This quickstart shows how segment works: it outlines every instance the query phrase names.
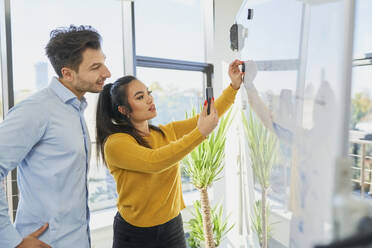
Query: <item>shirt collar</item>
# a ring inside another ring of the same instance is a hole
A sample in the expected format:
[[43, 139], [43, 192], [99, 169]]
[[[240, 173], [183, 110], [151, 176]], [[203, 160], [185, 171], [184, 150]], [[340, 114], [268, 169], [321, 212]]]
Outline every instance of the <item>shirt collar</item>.
[[76, 107], [78, 107], [82, 109], [83, 110], [86, 108], [87, 104], [85, 97], [82, 97], [80, 101], [74, 93], [63, 85], [58, 79], [57, 77], [53, 77], [50, 83], [49, 88], [60, 98], [62, 102], [66, 103], [70, 103], [73, 105], [80, 105]]

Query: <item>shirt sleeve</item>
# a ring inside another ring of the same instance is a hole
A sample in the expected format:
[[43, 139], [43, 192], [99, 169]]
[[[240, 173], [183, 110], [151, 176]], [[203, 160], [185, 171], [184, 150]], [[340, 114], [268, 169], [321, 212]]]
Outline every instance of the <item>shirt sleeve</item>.
[[[215, 106], [217, 110], [219, 118], [220, 117], [230, 108], [230, 107], [234, 102], [236, 94], [237, 94], [237, 90], [233, 89], [230, 84], [215, 101]], [[184, 135], [190, 132], [194, 129], [196, 128], [199, 115], [197, 115], [194, 117], [186, 120], [171, 122], [164, 127], [169, 128], [168, 126], [173, 125], [173, 129], [176, 135], [177, 140], [178, 139], [180, 138]]]
[[262, 100], [259, 95], [257, 90], [253, 84], [253, 83], [249, 82], [244, 84], [248, 97], [248, 101], [250, 106], [259, 118], [265, 127], [269, 129], [270, 131], [275, 132], [273, 124], [274, 123], [271, 112]]
[[[40, 110], [41, 106], [26, 100], [26, 101], [20, 103], [10, 110], [6, 118], [0, 125], [0, 184], [5, 179], [9, 171], [10, 171], [17, 167], [26, 156], [32, 148], [41, 138], [46, 127], [46, 120], [44, 116], [45, 111]], [[4, 187], [0, 186], [0, 247], [16, 247], [21, 242], [23, 238], [13, 226], [10, 220]]]
[[195, 129], [181, 138], [162, 147], [155, 149], [147, 148], [138, 144], [134, 138], [127, 134], [114, 134], [107, 139], [104, 149], [106, 162], [109, 167], [115, 167], [132, 171], [148, 173], [159, 173], [173, 166], [196, 147], [197, 145], [201, 143], [204, 139], [198, 129], [196, 127]]

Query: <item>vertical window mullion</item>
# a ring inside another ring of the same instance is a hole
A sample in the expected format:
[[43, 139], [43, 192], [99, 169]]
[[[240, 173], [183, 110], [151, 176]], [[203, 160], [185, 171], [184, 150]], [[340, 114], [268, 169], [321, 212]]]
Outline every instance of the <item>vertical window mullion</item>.
[[[3, 104], [3, 116], [4, 118], [9, 109], [14, 105], [13, 76], [12, 48], [11, 31], [10, 0], [5, 0], [1, 2], [0, 10], [2, 18], [0, 20], [0, 44], [1, 52], [0, 57], [2, 76], [1, 80], [2, 84]], [[17, 208], [18, 202], [18, 189], [16, 179], [16, 169], [9, 173], [5, 181], [5, 190], [9, 206], [9, 215], [14, 222], [15, 217], [15, 213]]]

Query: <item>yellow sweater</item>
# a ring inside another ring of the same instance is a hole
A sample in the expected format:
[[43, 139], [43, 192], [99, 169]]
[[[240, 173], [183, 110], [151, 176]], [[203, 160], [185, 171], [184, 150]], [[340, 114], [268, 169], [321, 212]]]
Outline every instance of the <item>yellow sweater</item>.
[[[183, 199], [179, 161], [204, 140], [197, 127], [198, 115], [196, 117], [182, 121], [172, 122], [164, 126], [160, 125], [161, 130], [165, 133], [165, 137], [159, 132], [151, 130], [149, 136], [144, 137], [153, 149], [144, 147], [138, 144], [132, 136], [124, 133], [117, 133], [109, 136], [104, 146], [104, 152], [107, 165], [117, 184], [118, 200], [117, 207], [122, 217], [129, 223], [135, 226], [142, 227], [149, 227], [165, 223], [177, 216], [185, 206]], [[224, 90], [222, 95], [215, 101], [215, 105], [220, 117], [231, 106], [235, 99], [237, 91], [230, 86]]]

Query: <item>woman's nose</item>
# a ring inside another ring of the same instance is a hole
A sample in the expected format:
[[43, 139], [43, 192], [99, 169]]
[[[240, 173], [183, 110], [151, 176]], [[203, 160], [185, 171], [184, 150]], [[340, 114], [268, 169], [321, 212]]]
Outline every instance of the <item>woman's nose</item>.
[[147, 99], [147, 103], [152, 103], [153, 99], [154, 98], [150, 95], [148, 95]]

